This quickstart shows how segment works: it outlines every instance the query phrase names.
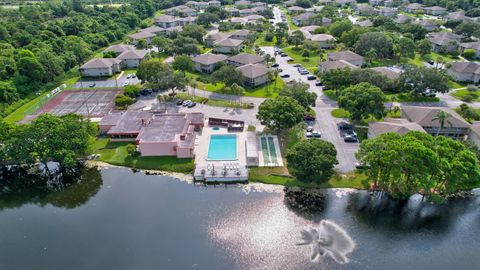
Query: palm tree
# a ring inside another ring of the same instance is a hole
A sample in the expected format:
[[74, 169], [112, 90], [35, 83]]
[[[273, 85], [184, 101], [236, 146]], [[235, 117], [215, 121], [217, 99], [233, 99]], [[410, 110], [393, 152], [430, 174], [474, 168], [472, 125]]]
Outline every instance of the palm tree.
[[448, 119], [450, 116], [447, 112], [443, 111], [439, 111], [436, 116], [431, 120], [434, 121], [438, 121], [440, 125], [438, 129], [437, 130], [436, 136], [438, 136], [442, 128], [443, 129], [445, 125], [445, 123], [448, 123], [451, 127], [452, 125], [452, 124]]

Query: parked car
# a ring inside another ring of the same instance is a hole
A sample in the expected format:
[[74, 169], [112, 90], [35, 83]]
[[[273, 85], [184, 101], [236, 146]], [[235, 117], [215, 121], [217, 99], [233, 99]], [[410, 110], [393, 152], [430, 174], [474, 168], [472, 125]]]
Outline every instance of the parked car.
[[307, 70], [304, 70], [300, 71], [300, 74], [303, 75], [308, 75], [309, 73], [309, 71]]
[[127, 74], [126, 79], [130, 79], [131, 78], [131, 74]]
[[129, 85], [129, 81], [125, 81], [123, 85], [124, 86], [128, 86]]
[[182, 105], [184, 101], [183, 99], [177, 99], [176, 104], [178, 106]]
[[313, 136], [312, 132], [306, 132], [305, 136], [308, 138], [312, 138]]
[[279, 72], [283, 72], [283, 69], [279, 68], [275, 69]]
[[337, 125], [340, 131], [341, 130], [353, 130], [353, 125], [350, 124], [346, 122], [343, 121], [337, 124]]
[[294, 60], [292, 58], [288, 58], [287, 61], [288, 62], [293, 62]]
[[304, 121], [314, 121], [315, 119], [315, 117], [311, 115], [304, 115]]
[[341, 132], [341, 136], [344, 137], [353, 137], [357, 138], [357, 133], [352, 129], [347, 129], [349, 130], [344, 130]]
[[93, 82], [88, 85], [91, 89], [92, 88], [96, 86], [96, 85], [97, 84]]
[[314, 130], [312, 126], [308, 126], [306, 129], [307, 132], [312, 132]]
[[298, 67], [296, 68], [301, 67], [302, 67], [302, 65], [297, 63], [298, 64], [294, 64], [293, 67]]
[[321, 138], [321, 133], [318, 131], [312, 131], [312, 136], [315, 138]]
[[351, 143], [356, 143], [358, 142], [358, 138], [356, 136], [352, 136], [348, 135], [344, 137], [344, 142]]
[[182, 104], [183, 107], [185, 107], [189, 105], [192, 101], [190, 100], [185, 100]]
[[196, 106], [196, 102], [190, 102], [187, 106], [188, 108], [192, 108], [192, 107]]
[[280, 77], [283, 78], [288, 78], [291, 76], [288, 74], [281, 74]]
[[307, 75], [307, 80], [316, 80], [316, 77], [313, 75], [309, 75], [308, 77]]
[[289, 55], [287, 54], [282, 52], [281, 54], [280, 52], [280, 56], [282, 57], [286, 57]]
[[135, 74], [131, 74], [131, 78], [136, 78], [137, 76]]
[[273, 62], [272, 67], [279, 67], [279, 64], [278, 63], [274, 63]]
[[141, 95], [146, 96], [147, 96], [153, 93], [153, 91], [149, 89], [142, 89], [140, 92]]
[[322, 86], [323, 85], [321, 81], [317, 79], [315, 83], [316, 86]]

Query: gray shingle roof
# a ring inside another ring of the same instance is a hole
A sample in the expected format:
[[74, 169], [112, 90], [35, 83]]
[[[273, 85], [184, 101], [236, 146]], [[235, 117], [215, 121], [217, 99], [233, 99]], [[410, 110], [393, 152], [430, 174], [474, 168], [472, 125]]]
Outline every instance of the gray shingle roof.
[[462, 117], [452, 110], [448, 108], [444, 107], [432, 107], [410, 106], [403, 106], [402, 109], [403, 112], [410, 121], [418, 124], [423, 127], [440, 127], [440, 122], [434, 120], [440, 111], [444, 111], [450, 115], [447, 119], [449, 122], [448, 127], [450, 127], [457, 128], [469, 128], [470, 124], [463, 119]]
[[410, 122], [406, 119], [398, 118], [399, 119], [385, 118], [383, 122], [373, 122], [369, 123], [369, 133], [374, 137], [385, 133], [392, 132], [400, 134], [404, 134], [410, 131], [415, 131], [426, 132], [419, 124]]
[[231, 57], [227, 59], [230, 61], [236, 62], [244, 65], [249, 64], [254, 64], [259, 63], [264, 61], [264, 58], [260, 56], [246, 53], [242, 53]]
[[344, 60], [338, 60], [336, 61], [327, 61], [320, 63], [319, 68], [320, 68], [327, 71], [329, 70], [336, 69], [349, 68], [354, 69], [358, 68], [358, 67]]
[[217, 63], [223, 61], [225, 61], [228, 57], [222, 54], [216, 54], [208, 53], [206, 54], [202, 54], [192, 58], [192, 61], [198, 63], [205, 65], [209, 65]]
[[113, 58], [94, 58], [92, 59], [81, 66], [81, 69], [85, 69], [102, 68], [109, 68], [113, 66], [114, 64], [118, 64], [122, 61], [121, 60]]
[[341, 52], [336, 52], [328, 53], [328, 56], [329, 60], [333, 61], [340, 60], [344, 60], [348, 62], [351, 61], [360, 61], [364, 59], [364, 57], [355, 53], [351, 51], [339, 51]]
[[143, 59], [146, 55], [149, 52], [146, 50], [128, 50], [130, 51], [126, 51], [119, 55], [117, 58], [123, 60], [130, 60]]
[[469, 73], [480, 74], [480, 64], [475, 62], [470, 62], [466, 61], [464, 62], [454, 62], [450, 63], [450, 69], [451, 69], [459, 73]]
[[236, 68], [241, 71], [244, 77], [251, 78], [253, 79], [267, 74], [268, 72], [268, 68], [265, 66], [261, 64], [247, 64], [249, 65], [244, 65], [240, 67]]

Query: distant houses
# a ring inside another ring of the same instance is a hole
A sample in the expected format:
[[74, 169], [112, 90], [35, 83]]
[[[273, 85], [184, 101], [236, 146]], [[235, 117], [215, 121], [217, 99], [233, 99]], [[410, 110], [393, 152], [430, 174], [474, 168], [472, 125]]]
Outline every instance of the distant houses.
[[450, 52], [459, 48], [460, 41], [462, 40], [462, 36], [454, 34], [450, 32], [434, 32], [436, 33], [431, 33], [427, 35], [428, 40], [432, 43], [432, 50], [435, 52]]
[[216, 54], [208, 53], [206, 54], [202, 54], [191, 58], [195, 65], [195, 70], [202, 73], [212, 73], [215, 69], [220, 63], [224, 63], [225, 61], [228, 57], [226, 55], [220, 54]]
[[402, 118], [386, 118], [382, 121], [378, 122], [373, 122], [369, 123], [368, 134], [368, 138], [373, 138], [385, 133], [389, 133], [391, 132], [399, 134], [404, 134], [411, 131], [417, 131], [421, 132], [426, 133], [424, 129], [418, 123], [410, 122], [409, 120]]
[[120, 72], [122, 68], [134, 68], [138, 67], [140, 63], [146, 56], [148, 52], [145, 50], [138, 50], [132, 45], [120, 44], [116, 44], [118, 45], [113, 45], [107, 48], [104, 53], [110, 52], [114, 52], [117, 56], [114, 58], [94, 58], [84, 64], [80, 68], [80, 72], [82, 76], [89, 77], [102, 77], [111, 76], [115, 73]]
[[318, 68], [319, 72], [323, 73], [334, 69], [342, 69], [346, 68], [355, 69], [359, 68], [355, 65], [348, 62], [344, 60], [337, 60], [333, 61], [326, 61], [319, 64]]
[[470, 62], [466, 61], [464, 62], [455, 62], [449, 63], [449, 67], [446, 70], [447, 74], [451, 76], [454, 80], [459, 82], [463, 82], [480, 83], [480, 63], [474, 62]]
[[475, 53], [475, 58], [480, 58], [480, 41], [475, 41], [477, 42], [472, 42], [462, 43], [460, 44], [460, 48], [462, 52], [462, 54], [465, 50], [470, 49], [474, 51]]
[[355, 53], [351, 51], [339, 51], [341, 52], [336, 52], [328, 53], [328, 60], [331, 61], [336, 61], [343, 60], [352, 64], [358, 67], [361, 67], [365, 62], [365, 61], [364, 57]]

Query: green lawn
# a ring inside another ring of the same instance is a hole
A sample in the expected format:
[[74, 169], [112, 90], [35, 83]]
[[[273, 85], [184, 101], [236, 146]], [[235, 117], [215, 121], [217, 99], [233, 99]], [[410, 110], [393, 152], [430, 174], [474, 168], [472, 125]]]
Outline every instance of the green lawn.
[[461, 90], [457, 90], [451, 93], [451, 97], [452, 96], [460, 100], [468, 102], [469, 101], [480, 101], [480, 96], [479, 92], [471, 92], [466, 89], [459, 89]]
[[313, 188], [347, 188], [366, 189], [370, 186], [366, 175], [358, 172], [342, 175], [336, 174], [326, 182], [320, 184], [303, 182], [284, 174], [284, 168], [282, 167], [269, 168], [265, 167], [257, 167], [253, 168], [250, 168], [249, 175], [249, 182], [258, 182], [268, 184]]
[[308, 57], [303, 57], [302, 54], [302, 49], [296, 49], [292, 46], [293, 47], [287, 47], [282, 50], [290, 56], [294, 61], [294, 63], [298, 63], [303, 65], [306, 68], [316, 68], [321, 61], [320, 62], [321, 58], [320, 55], [316, 55], [310, 54], [310, 56]]
[[12, 113], [5, 117], [4, 120], [8, 123], [14, 123], [20, 121], [26, 116], [29, 114], [33, 113], [36, 109], [38, 109], [48, 101], [49, 99], [46, 97], [48, 93], [46, 92], [26, 103], [20, 107]]
[[332, 116], [336, 118], [347, 118], [349, 117], [349, 113], [343, 109], [339, 108], [335, 108], [337, 109], [334, 109], [331, 113]]
[[234, 102], [225, 100], [213, 99], [206, 99], [198, 95], [194, 97], [195, 96], [185, 93], [177, 93], [177, 97], [186, 100], [190, 100], [194, 101], [198, 103], [204, 103], [211, 106], [222, 107], [238, 108], [249, 109], [253, 108], [250, 104], [238, 102]]
[[274, 36], [272, 41], [265, 41], [265, 37], [266, 33], [264, 32], [259, 34], [258, 34], [257, 38], [254, 43], [254, 46], [275, 46], [276, 42], [276, 37]]
[[[279, 89], [283, 88], [284, 82], [280, 77], [277, 77], [276, 82], [272, 82], [253, 89], [245, 88], [245, 96], [256, 97], [277, 97]], [[208, 82], [209, 78], [208, 74], [195, 73], [187, 72], [186, 75], [189, 78], [194, 79], [198, 82], [196, 88], [199, 89], [211, 92], [217, 92], [219, 93], [224, 86], [222, 83], [213, 84]]]
[[98, 160], [114, 165], [130, 167], [139, 169], [156, 170], [184, 173], [192, 173], [194, 168], [194, 160], [189, 158], [183, 159], [172, 157], [132, 157], [127, 153], [127, 149], [128, 142], [111, 142], [107, 139], [103, 138], [93, 142], [90, 148], [90, 152], [101, 155]]

